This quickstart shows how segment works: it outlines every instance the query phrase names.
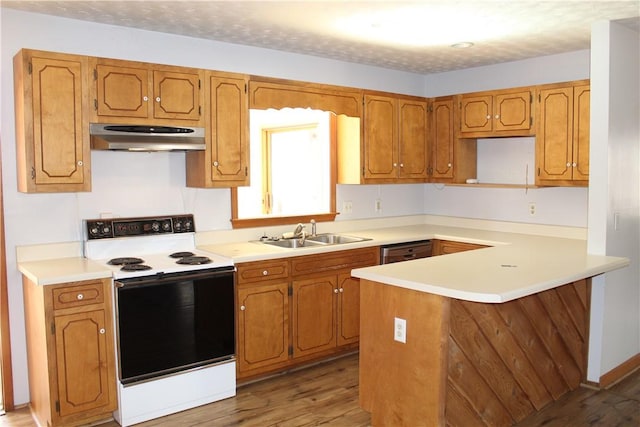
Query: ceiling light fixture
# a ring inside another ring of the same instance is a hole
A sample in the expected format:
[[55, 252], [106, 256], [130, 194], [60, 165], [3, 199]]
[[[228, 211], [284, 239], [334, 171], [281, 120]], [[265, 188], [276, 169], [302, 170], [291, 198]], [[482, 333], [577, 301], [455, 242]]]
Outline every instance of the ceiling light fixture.
[[459, 42], [457, 43], [453, 44], [449, 47], [460, 49], [469, 48], [475, 45], [471, 42]]

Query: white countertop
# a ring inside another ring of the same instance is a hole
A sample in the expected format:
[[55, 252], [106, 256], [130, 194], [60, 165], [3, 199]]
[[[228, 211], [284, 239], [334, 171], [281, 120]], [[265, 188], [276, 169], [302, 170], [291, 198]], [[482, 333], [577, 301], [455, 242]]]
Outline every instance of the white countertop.
[[[231, 258], [236, 263], [289, 257], [428, 239], [440, 239], [488, 245], [493, 247], [454, 254], [384, 265], [356, 269], [351, 273], [356, 277], [419, 291], [472, 301], [498, 303], [537, 293], [554, 287], [623, 267], [629, 264], [629, 260], [625, 258], [586, 254], [586, 240], [540, 235], [425, 224], [418, 224], [339, 233], [370, 238], [366, 241], [336, 245], [289, 249], [249, 241], [199, 245], [198, 249]], [[26, 276], [36, 283], [42, 285], [110, 277], [111, 271], [102, 266], [80, 256], [54, 259], [19, 261], [18, 268]]]

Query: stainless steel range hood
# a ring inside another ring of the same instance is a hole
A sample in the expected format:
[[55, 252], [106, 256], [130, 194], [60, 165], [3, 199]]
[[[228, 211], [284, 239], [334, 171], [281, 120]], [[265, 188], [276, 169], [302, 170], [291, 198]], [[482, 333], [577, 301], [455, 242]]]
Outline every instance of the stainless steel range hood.
[[166, 151], [192, 151], [205, 149], [205, 135], [204, 128], [194, 127], [181, 127], [140, 125], [99, 124], [90, 123], [91, 149], [100, 150], [141, 151], [145, 152]]

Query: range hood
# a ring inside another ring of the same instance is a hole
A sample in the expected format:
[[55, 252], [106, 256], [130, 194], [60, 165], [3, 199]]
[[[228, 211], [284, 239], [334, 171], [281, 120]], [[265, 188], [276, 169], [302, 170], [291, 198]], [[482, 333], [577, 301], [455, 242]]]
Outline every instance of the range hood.
[[205, 133], [204, 128], [194, 127], [182, 127], [142, 125], [98, 124], [90, 123], [91, 149], [96, 150], [111, 150], [151, 152], [160, 151], [192, 151], [205, 149]]

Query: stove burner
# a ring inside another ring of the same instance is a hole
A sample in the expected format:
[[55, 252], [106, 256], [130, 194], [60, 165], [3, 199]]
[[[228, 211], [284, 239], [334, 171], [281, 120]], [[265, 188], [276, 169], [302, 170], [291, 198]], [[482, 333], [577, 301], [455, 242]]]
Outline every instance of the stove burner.
[[177, 261], [177, 265], [178, 264], [194, 265], [207, 264], [212, 262], [210, 258], [203, 256], [188, 256], [182, 258]]
[[133, 257], [122, 257], [120, 258], [115, 258], [108, 261], [109, 266], [110, 265], [129, 265], [142, 264], [143, 260], [139, 258]]
[[182, 258], [195, 256], [193, 252], [177, 252], [169, 255], [172, 258]]
[[134, 264], [124, 264], [121, 269], [121, 271], [140, 271], [147, 270], [151, 269], [151, 267], [147, 265], [136, 263]]

